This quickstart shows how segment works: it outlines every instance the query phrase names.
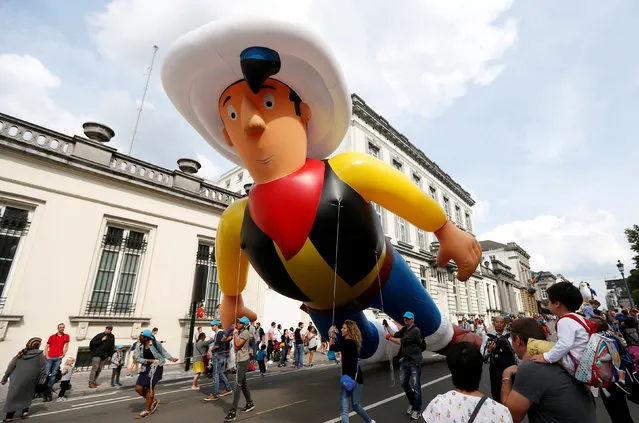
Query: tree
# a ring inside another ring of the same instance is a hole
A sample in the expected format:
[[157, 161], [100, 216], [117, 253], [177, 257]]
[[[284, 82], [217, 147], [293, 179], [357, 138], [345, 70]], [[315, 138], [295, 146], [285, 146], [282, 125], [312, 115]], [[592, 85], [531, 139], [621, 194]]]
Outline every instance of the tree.
[[635, 224], [632, 228], [628, 228], [625, 230], [625, 234], [630, 245], [630, 249], [637, 254], [633, 257], [634, 265], [635, 269], [639, 269], [639, 225]]
[[631, 292], [631, 293], [635, 307], [639, 304], [639, 289], [633, 289]]

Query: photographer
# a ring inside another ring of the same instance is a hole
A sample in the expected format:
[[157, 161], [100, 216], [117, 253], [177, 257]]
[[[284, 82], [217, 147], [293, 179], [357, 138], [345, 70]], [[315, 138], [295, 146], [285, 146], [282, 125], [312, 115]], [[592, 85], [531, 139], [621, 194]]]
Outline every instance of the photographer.
[[506, 321], [504, 317], [499, 316], [494, 318], [494, 330], [487, 334], [485, 345], [482, 351], [484, 357], [489, 363], [489, 370], [491, 385], [491, 396], [496, 402], [501, 402], [501, 394], [502, 374], [505, 369], [517, 363], [510, 341], [510, 334], [505, 328]]

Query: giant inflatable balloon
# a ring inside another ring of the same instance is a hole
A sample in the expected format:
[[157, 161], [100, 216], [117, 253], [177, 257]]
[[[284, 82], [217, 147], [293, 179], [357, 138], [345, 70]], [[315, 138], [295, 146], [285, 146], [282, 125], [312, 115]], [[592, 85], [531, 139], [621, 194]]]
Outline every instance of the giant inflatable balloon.
[[480, 262], [481, 249], [477, 241], [448, 221], [440, 206], [398, 170], [377, 159], [362, 153], [344, 153], [328, 158], [339, 146], [350, 124], [351, 98], [338, 63], [322, 40], [302, 26], [278, 21], [245, 19], [215, 21], [181, 37], [172, 47], [163, 66], [162, 80], [166, 93], [182, 115], [223, 156], [248, 170], [255, 183], [247, 198], [234, 202], [222, 215], [216, 236], [216, 254], [219, 282], [223, 297], [221, 311], [223, 323], [228, 327], [236, 316], [246, 315], [255, 320], [255, 313], [245, 307], [242, 298], [249, 263], [273, 290], [299, 301], [325, 337], [331, 324], [340, 325], [346, 318], [356, 321], [363, 335], [362, 358], [373, 361], [386, 358], [388, 343], [381, 323], [365, 318], [363, 310], [372, 307], [381, 309], [393, 319], [402, 323], [405, 311], [412, 311], [431, 351], [441, 351], [458, 340], [481, 341], [452, 324], [439, 310], [416, 276], [386, 238], [371, 202], [378, 204], [424, 230], [434, 232], [440, 244], [438, 264], [443, 266], [452, 259], [457, 264], [459, 280], [467, 280]]

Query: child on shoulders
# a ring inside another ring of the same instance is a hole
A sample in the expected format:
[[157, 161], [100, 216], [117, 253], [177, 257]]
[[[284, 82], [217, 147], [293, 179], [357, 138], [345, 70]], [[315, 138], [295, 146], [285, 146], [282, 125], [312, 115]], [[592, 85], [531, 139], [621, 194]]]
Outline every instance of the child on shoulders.
[[584, 354], [591, 334], [597, 331], [593, 323], [575, 312], [581, 306], [583, 299], [578, 288], [568, 282], [560, 282], [549, 287], [547, 291], [550, 311], [559, 318], [556, 323], [557, 341], [553, 347], [547, 352], [533, 356], [532, 360], [538, 363], [560, 363], [573, 376]]

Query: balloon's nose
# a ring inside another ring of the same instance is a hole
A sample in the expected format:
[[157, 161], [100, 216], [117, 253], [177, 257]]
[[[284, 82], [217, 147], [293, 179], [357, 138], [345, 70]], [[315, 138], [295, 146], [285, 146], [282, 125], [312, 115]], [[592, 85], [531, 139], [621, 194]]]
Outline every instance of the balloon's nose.
[[258, 136], [262, 134], [266, 128], [266, 124], [264, 120], [261, 116], [257, 107], [253, 102], [251, 98], [244, 98], [242, 105], [243, 126], [246, 133], [251, 136]]
[[262, 117], [256, 113], [249, 119], [245, 128], [246, 133], [253, 136], [261, 135], [266, 128], [266, 124]]

